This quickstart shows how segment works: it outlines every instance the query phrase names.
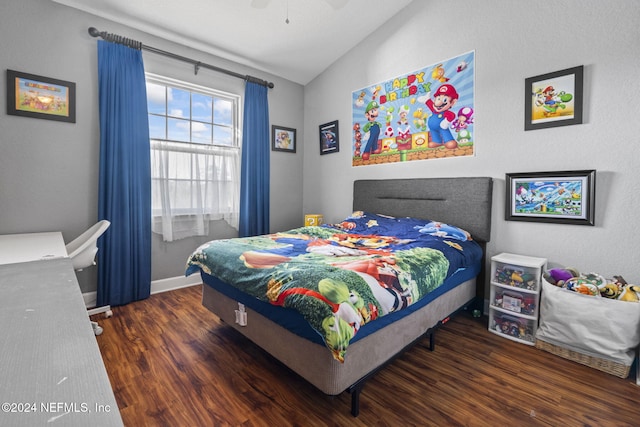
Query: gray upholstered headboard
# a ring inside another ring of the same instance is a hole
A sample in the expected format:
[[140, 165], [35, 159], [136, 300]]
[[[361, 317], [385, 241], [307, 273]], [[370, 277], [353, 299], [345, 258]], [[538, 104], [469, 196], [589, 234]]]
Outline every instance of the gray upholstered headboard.
[[460, 227], [471, 233], [474, 239], [486, 242], [490, 240], [491, 229], [492, 177], [457, 177], [455, 178], [428, 178], [377, 180], [358, 180], [354, 182], [353, 209], [401, 217], [413, 217], [443, 222]]

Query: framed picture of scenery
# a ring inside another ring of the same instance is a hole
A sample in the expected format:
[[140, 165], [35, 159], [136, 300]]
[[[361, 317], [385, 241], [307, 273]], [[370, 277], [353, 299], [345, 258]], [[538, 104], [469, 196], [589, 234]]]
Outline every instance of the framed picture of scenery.
[[7, 70], [7, 113], [11, 115], [75, 123], [76, 119], [76, 87], [75, 83], [57, 79], [20, 72], [12, 70]]
[[506, 173], [506, 205], [505, 219], [512, 221], [523, 221], [557, 223], [584, 225], [594, 225], [595, 200], [595, 170], [582, 170], [576, 171], [525, 173]]

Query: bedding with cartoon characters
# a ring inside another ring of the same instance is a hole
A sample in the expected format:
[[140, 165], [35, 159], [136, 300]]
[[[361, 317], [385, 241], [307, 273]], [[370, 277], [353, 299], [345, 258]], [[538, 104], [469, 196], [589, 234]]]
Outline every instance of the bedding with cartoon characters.
[[340, 223], [323, 225], [318, 227], [304, 227], [267, 235], [210, 241], [197, 249], [188, 259], [186, 275], [199, 272], [214, 277], [243, 293], [263, 302], [295, 311], [304, 318], [337, 360], [343, 362], [349, 345], [357, 336], [362, 327], [416, 306], [438, 290], [449, 279], [462, 271], [469, 270], [476, 274], [482, 259], [482, 248], [467, 231], [450, 224], [408, 217], [396, 217], [357, 211]]

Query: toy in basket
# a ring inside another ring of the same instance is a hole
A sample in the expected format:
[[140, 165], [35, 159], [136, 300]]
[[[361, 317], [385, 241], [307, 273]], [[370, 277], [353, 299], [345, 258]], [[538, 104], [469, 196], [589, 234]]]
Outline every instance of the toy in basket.
[[549, 283], [565, 289], [587, 295], [596, 296], [600, 296], [611, 299], [617, 299], [622, 301], [635, 302], [640, 302], [640, 285], [628, 284], [622, 276], [616, 276], [612, 279], [606, 279], [602, 276], [596, 273], [581, 274], [576, 270], [572, 268], [556, 268], [545, 271], [543, 274], [544, 279]]
[[606, 279], [596, 273], [580, 274], [572, 269], [552, 269], [543, 273], [541, 302], [540, 307], [540, 326], [536, 333], [536, 347], [568, 359], [623, 378], [627, 377], [634, 359], [636, 350], [640, 344], [640, 286], [628, 284], [620, 275], [612, 279]]

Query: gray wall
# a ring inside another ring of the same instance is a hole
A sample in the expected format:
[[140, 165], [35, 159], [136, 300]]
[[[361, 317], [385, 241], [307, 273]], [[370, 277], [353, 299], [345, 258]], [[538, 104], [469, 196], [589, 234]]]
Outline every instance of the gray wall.
[[[269, 91], [270, 123], [298, 129], [299, 139], [303, 138], [303, 87], [298, 84], [190, 49], [50, 1], [36, 0], [0, 2], [0, 67], [2, 74], [0, 88], [2, 103], [6, 97], [6, 68], [75, 82], [77, 86], [77, 119], [75, 124], [7, 115], [4, 106], [0, 118], [0, 234], [60, 230], [67, 242], [97, 221], [97, 205], [99, 137], [96, 40], [88, 35], [87, 30], [90, 26], [139, 40], [145, 44], [241, 73], [254, 75], [275, 83], [275, 88]], [[302, 225], [302, 165], [303, 147], [299, 146], [296, 154], [271, 152], [271, 229], [275, 231]], [[165, 243], [155, 234], [152, 243], [152, 281], [183, 275], [186, 258], [199, 244], [211, 239], [235, 236], [235, 231], [219, 221], [212, 228], [210, 236]], [[146, 71], [243, 95], [245, 83], [239, 79], [204, 69], [195, 76], [191, 65], [147, 52], [143, 54]], [[83, 292], [96, 290], [96, 273], [94, 268], [79, 273], [78, 278]]]
[[[89, 26], [135, 38], [149, 45], [274, 81], [276, 86], [269, 94], [271, 123], [297, 129], [300, 143], [296, 154], [272, 152], [271, 229], [277, 231], [300, 225], [303, 213], [323, 213], [326, 221], [336, 221], [347, 215], [351, 207], [352, 183], [354, 179], [373, 178], [489, 175], [495, 178], [493, 233], [488, 255], [506, 251], [544, 257], [553, 262], [607, 275], [621, 274], [634, 283], [640, 282], [640, 252], [636, 248], [640, 233], [632, 220], [639, 206], [640, 181], [636, 177], [640, 146], [635, 128], [640, 62], [638, 51], [640, 4], [634, 0], [616, 0], [612, 5], [593, 0], [572, 0], [531, 2], [507, 0], [452, 0], [446, 4], [447, 18], [440, 21], [445, 5], [417, 0], [305, 87], [171, 43], [49, 1], [27, 0], [0, 3], [0, 56], [2, 76], [0, 90], [4, 94], [6, 68], [77, 82], [77, 124], [0, 115], [0, 234], [60, 230], [68, 241], [97, 220], [98, 133], [96, 40], [86, 34]], [[471, 50], [476, 51], [476, 157], [411, 163], [352, 168], [349, 146], [351, 121], [350, 96], [352, 91]], [[588, 169], [598, 169], [596, 227], [504, 221], [504, 173], [511, 172]], [[585, 124], [523, 132], [523, 87], [525, 78], [582, 64], [585, 68]], [[202, 69], [196, 77], [190, 66], [150, 54], [144, 54], [147, 71], [231, 91], [240, 90], [243, 82]], [[155, 235], [152, 254], [153, 280], [182, 275], [184, 261], [193, 248], [208, 238], [163, 243]], [[340, 120], [341, 152], [319, 156], [318, 125], [334, 120]], [[95, 290], [94, 268], [78, 275], [83, 291]], [[220, 223], [210, 237], [225, 237], [233, 233]]]
[[[519, 0], [452, 0], [445, 3], [416, 0], [305, 87], [305, 141], [310, 144], [304, 155], [304, 211], [323, 213], [326, 221], [338, 221], [350, 213], [353, 181], [357, 179], [456, 176], [490, 176], [495, 178], [492, 240], [488, 248], [489, 256], [503, 251], [548, 258], [550, 262], [607, 275], [622, 274], [629, 282], [640, 283], [640, 252], [637, 248], [640, 232], [635, 223], [639, 205], [640, 182], [637, 178], [640, 154], [639, 138], [637, 134], [640, 57], [638, 42], [640, 38], [640, 3], [634, 0], [603, 2], [596, 0], [527, 1]], [[476, 156], [468, 158], [416, 161], [406, 163], [351, 167], [351, 92], [464, 53], [471, 50], [476, 53]], [[596, 223], [595, 227], [504, 221], [505, 173], [573, 170], [597, 169]], [[584, 99], [584, 124], [524, 132], [524, 82], [526, 78], [579, 65], [585, 65]], [[320, 156], [317, 149], [317, 125], [339, 119], [341, 148], [339, 153]]]

